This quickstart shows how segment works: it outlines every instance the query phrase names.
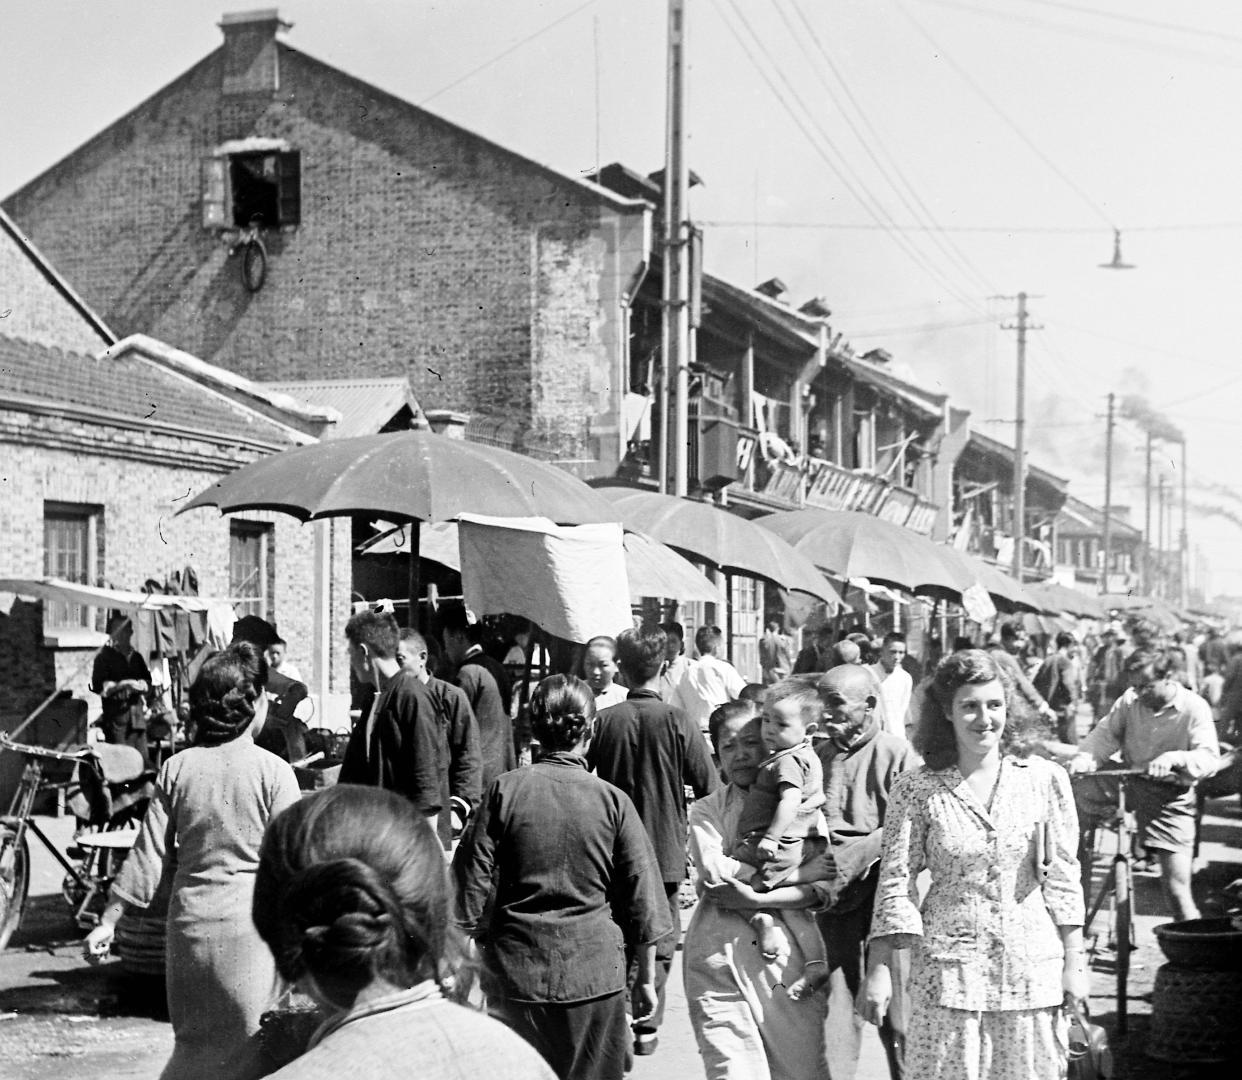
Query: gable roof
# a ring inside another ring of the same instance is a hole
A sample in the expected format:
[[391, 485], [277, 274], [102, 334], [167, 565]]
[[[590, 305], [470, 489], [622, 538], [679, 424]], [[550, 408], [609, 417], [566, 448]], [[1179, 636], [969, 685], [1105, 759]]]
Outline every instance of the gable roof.
[[[968, 446], [972, 446], [978, 451], [986, 455], [997, 457], [1011, 467], [1015, 456], [1015, 448], [991, 436], [972, 430], [969, 435]], [[1044, 483], [1059, 492], [1064, 493], [1070, 481], [1058, 476], [1036, 465], [1028, 463], [1027, 474], [1029, 479]]]
[[[116, 335], [58, 272], [4, 210], [0, 207], [0, 267], [5, 271], [0, 276], [0, 306], [7, 310], [1, 333], [7, 336], [37, 339], [66, 346], [107, 345], [116, 341]], [[48, 318], [47, 303], [57, 305], [66, 321], [58, 332], [57, 320]]]
[[378, 433], [405, 408], [409, 409], [414, 419], [425, 419], [406, 377], [387, 378], [266, 382], [259, 385], [310, 405], [330, 408], [339, 414], [340, 419], [324, 434], [325, 438], [344, 438]]
[[19, 338], [0, 337], [0, 403], [12, 408], [71, 412], [104, 423], [112, 421], [178, 435], [241, 443], [265, 450], [276, 450], [317, 440], [311, 429], [329, 422], [333, 414], [307, 409], [288, 399], [264, 393], [246, 381], [141, 335], [135, 335], [97, 354], [60, 349]]
[[[1072, 496], [1068, 496], [1065, 503], [1058, 512], [1056, 520], [1056, 532], [1063, 537], [1084, 537], [1101, 536], [1103, 531], [1104, 514], [1102, 510]], [[1124, 537], [1138, 541], [1142, 536], [1142, 530], [1119, 517], [1115, 506], [1110, 516], [1110, 534], [1116, 538]]]

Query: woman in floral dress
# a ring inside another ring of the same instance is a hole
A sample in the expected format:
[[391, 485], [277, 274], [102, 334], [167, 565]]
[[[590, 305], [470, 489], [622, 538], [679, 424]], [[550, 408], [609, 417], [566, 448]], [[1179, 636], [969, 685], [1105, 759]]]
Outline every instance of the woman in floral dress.
[[[890, 959], [896, 950], [913, 949], [910, 981], [912, 1008], [905, 1057], [907, 1075], [925, 1080], [1057, 1080], [1064, 1076], [1068, 1023], [1061, 1008], [1066, 997], [1086, 998], [1088, 987], [1082, 943], [1083, 903], [1077, 857], [1078, 824], [1068, 776], [1058, 764], [1021, 754], [1021, 732], [1007, 725], [1010, 689], [990, 655], [976, 649], [952, 654], [938, 667], [921, 712], [915, 743], [926, 765], [899, 778], [893, 786], [884, 830], [881, 869], [871, 931], [869, 969], [860, 1008], [865, 1019], [878, 1023], [891, 999]], [[920, 904], [916, 879], [924, 868], [930, 871], [931, 887]]]

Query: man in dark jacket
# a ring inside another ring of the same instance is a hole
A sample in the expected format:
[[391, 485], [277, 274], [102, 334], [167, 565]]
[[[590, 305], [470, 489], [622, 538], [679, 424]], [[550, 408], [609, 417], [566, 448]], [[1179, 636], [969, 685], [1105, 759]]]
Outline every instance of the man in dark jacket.
[[510, 710], [510, 680], [502, 664], [487, 654], [482, 647], [478, 622], [472, 622], [466, 608], [460, 604], [445, 608], [440, 617], [446, 669], [442, 676], [465, 691], [478, 726], [482, 790], [486, 791], [497, 776], [518, 766]]
[[[657, 1031], [663, 1016], [666, 982], [680, 935], [679, 888], [686, 875], [687, 814], [685, 792], [687, 785], [700, 799], [716, 787], [716, 773], [702, 732], [679, 711], [661, 699], [658, 687], [666, 664], [666, 633], [658, 627], [622, 631], [617, 640], [617, 663], [631, 688], [626, 701], [603, 710], [597, 717], [595, 734], [588, 752], [588, 763], [600, 777], [626, 793], [634, 803], [654, 848], [668, 902], [673, 932], [658, 942], [656, 983], [659, 1003], [651, 1018], [635, 1025], [635, 1054], [653, 1054], [658, 1043]], [[631, 961], [631, 990], [637, 965]]]
[[348, 742], [338, 781], [380, 787], [406, 796], [428, 819], [434, 829], [442, 807], [436, 705], [417, 677], [401, 668], [397, 655], [400, 628], [391, 614], [365, 611], [352, 616], [345, 628], [351, 667], [358, 682], [376, 687], [377, 692], [369, 713], [356, 724]]
[[460, 834], [472, 809], [478, 805], [481, 794], [481, 769], [477, 724], [465, 692], [457, 686], [430, 674], [428, 667], [428, 651], [425, 639], [417, 630], [405, 629], [400, 636], [398, 659], [404, 669], [415, 675], [427, 690], [436, 706], [439, 758], [438, 763], [441, 780], [442, 808], [438, 821], [439, 836], [446, 849], [450, 847], [453, 837]]

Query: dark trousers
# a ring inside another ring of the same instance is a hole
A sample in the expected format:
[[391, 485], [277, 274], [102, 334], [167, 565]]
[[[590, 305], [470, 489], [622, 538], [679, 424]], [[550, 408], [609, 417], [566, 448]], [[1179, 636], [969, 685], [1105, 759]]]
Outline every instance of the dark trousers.
[[[836, 914], [830, 912], [820, 915], [817, 920], [825, 942], [829, 973], [827, 1022], [825, 1031], [828, 1080], [854, 1080], [859, 1060], [864, 1023], [855, 1011], [855, 1001], [865, 975], [867, 938], [874, 904], [875, 884], [873, 880], [865, 901], [851, 910]], [[904, 1080], [904, 1047], [909, 1008], [905, 985], [908, 972], [908, 952], [903, 950], [894, 954], [892, 963], [893, 999], [879, 1033], [886, 1055], [892, 1080]], [[871, 873], [878, 881], [878, 866]]]
[[625, 991], [619, 990], [611, 995], [589, 1001], [568, 1004], [546, 1003], [505, 1003], [496, 1015], [543, 1056], [560, 1080], [622, 1080], [630, 1040]]
[[1077, 746], [1079, 741], [1078, 732], [1078, 705], [1069, 705], [1057, 709], [1057, 736], [1060, 741], [1073, 746]]
[[[656, 967], [655, 978], [658, 1001], [656, 1010], [650, 1019], [634, 1026], [635, 1034], [648, 1034], [656, 1032], [662, 1022], [665, 1008], [665, 990], [669, 973], [680, 939], [681, 928], [680, 917], [680, 882], [664, 882], [673, 931], [656, 943]], [[640, 1006], [632, 997], [638, 974], [637, 960], [632, 954], [629, 959], [628, 984], [631, 995], [631, 1013]]]

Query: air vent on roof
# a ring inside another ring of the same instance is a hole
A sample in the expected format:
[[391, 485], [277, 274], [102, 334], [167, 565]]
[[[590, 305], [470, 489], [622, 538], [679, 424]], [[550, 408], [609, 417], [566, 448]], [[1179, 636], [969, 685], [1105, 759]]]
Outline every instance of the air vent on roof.
[[775, 300], [781, 300], [788, 289], [785, 283], [778, 278], [774, 277], [756, 286], [754, 290]]
[[799, 308], [799, 312], [811, 318], [826, 319], [831, 316], [831, 311], [828, 307], [825, 298], [821, 297], [813, 297], [802, 304]]
[[877, 348], [868, 351], [862, 355], [862, 359], [880, 366], [889, 364], [892, 359], [891, 353], [881, 348]]

